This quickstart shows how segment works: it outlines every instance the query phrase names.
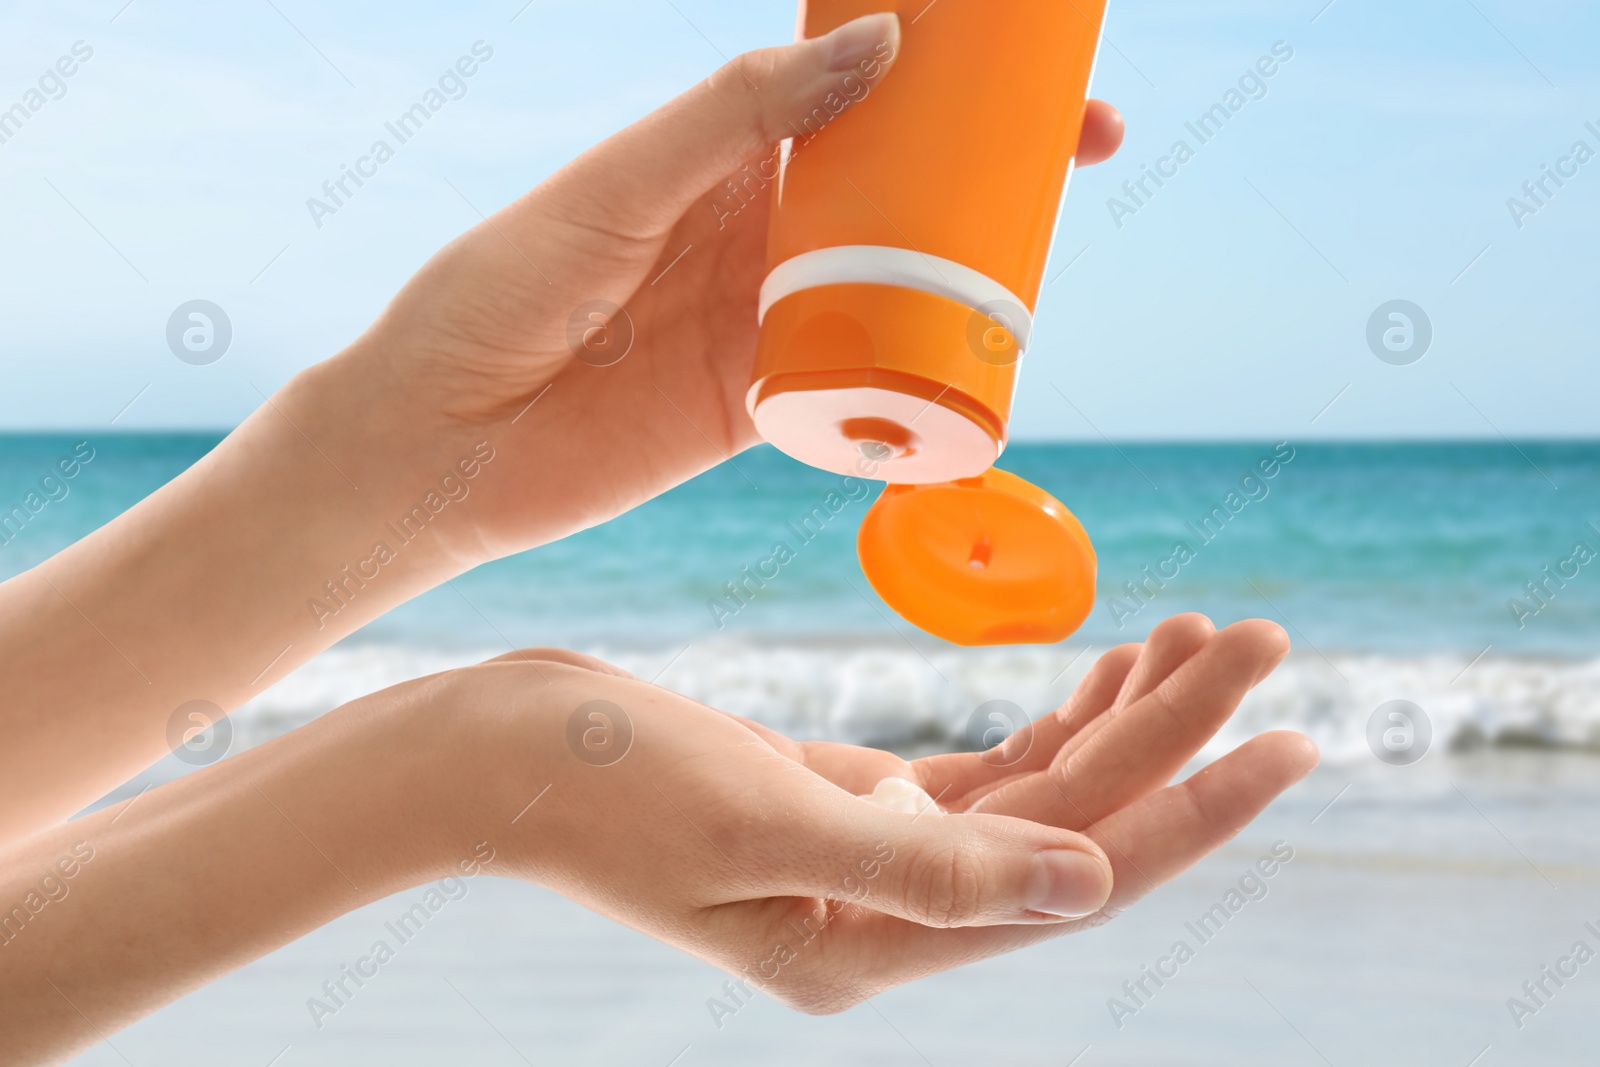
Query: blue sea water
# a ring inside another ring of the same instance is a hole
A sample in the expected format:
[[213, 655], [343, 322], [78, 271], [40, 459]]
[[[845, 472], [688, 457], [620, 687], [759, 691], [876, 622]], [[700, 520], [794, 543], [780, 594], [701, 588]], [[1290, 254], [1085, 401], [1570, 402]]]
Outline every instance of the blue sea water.
[[[1222, 621], [1257, 615], [1283, 622], [1299, 643], [1321, 651], [1396, 654], [1455, 652], [1585, 657], [1600, 649], [1600, 561], [1581, 567], [1571, 561], [1578, 541], [1600, 551], [1600, 442], [1280, 443], [1226, 444], [1013, 444], [999, 463], [1053, 493], [1081, 518], [1099, 554], [1100, 598], [1078, 638], [1101, 647], [1141, 636], [1157, 620], [1178, 611], [1201, 610]], [[603, 526], [480, 569], [370, 625], [350, 641], [448, 649], [498, 643], [502, 633], [525, 644], [677, 644], [713, 636], [771, 640], [845, 637], [938, 644], [894, 617], [872, 593], [855, 559], [854, 534], [878, 486], [864, 483], [849, 500], [839, 477], [804, 467], [764, 445]], [[197, 434], [0, 435], [0, 511], [15, 505], [77, 441], [89, 440], [96, 457], [16, 537], [0, 547], [0, 577], [18, 573], [118, 514], [214, 447], [217, 437]], [[726, 582], [738, 583], [781, 542], [795, 554], [776, 576], [739, 601], [728, 599]], [[832, 491], [849, 501], [818, 533], [800, 524]], [[1179, 542], [1194, 555], [1179, 568], [1173, 558]], [[1528, 595], [1527, 582], [1543, 583], [1542, 602]], [[1515, 598], [1525, 606], [1521, 620], [1508, 604]]]
[[[1255, 730], [1287, 725], [1310, 732], [1330, 759], [1366, 759], [1365, 716], [1390, 698], [1425, 706], [1441, 743], [1513, 741], [1600, 750], [1600, 558], [1600, 442], [1016, 444], [1001, 464], [1052, 492], [1078, 514], [1099, 551], [1100, 597], [1083, 629], [1062, 645], [965, 650], [927, 636], [900, 620], [876, 597], [856, 561], [854, 533], [879, 487], [812, 470], [762, 446], [605, 525], [486, 566], [388, 613], [237, 710], [233, 718], [246, 739], [269, 737], [367, 691], [525, 646], [560, 645], [585, 650], [707, 703], [767, 722], [794, 735], [895, 745], [958, 737], [975, 707], [1004, 699], [1037, 716], [1064, 699], [1098, 654], [1179, 611], [1204, 611], [1220, 623], [1258, 615], [1282, 622], [1295, 645], [1289, 660], [1253, 694], [1214, 746], [1227, 747]], [[32, 490], [50, 500], [0, 547], [0, 577], [19, 572], [118, 514], [216, 446], [213, 434], [0, 436], [0, 520]], [[70, 482], [39, 482], [73, 448], [94, 450]], [[787, 563], [758, 582], [748, 577], [783, 544]]]

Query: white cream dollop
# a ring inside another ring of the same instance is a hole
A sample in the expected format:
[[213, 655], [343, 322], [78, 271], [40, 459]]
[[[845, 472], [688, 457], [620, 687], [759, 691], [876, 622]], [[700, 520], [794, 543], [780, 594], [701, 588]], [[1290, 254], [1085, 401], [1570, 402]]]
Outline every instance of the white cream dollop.
[[871, 794], [864, 795], [863, 799], [892, 811], [909, 814], [931, 813], [941, 815], [946, 814], [930, 795], [915, 783], [899, 777], [888, 777], [881, 780]]

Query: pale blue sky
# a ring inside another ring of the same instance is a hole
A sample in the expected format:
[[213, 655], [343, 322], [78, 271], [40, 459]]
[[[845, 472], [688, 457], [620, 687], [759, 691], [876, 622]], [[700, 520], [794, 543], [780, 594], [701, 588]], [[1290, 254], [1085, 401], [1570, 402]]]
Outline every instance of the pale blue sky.
[[[1076, 175], [1058, 241], [1048, 286], [1013, 425], [1018, 437], [1111, 438], [1568, 435], [1598, 433], [1600, 158], [1590, 162], [1518, 230], [1505, 202], [1583, 139], [1600, 151], [1600, 86], [1595, 74], [1600, 12], [1579, 0], [1293, 0], [1114, 0], [1094, 90], [1125, 110], [1131, 133], [1119, 158]], [[548, 0], [485, 3], [316, 5], [303, 0], [242, 0], [227, 4], [77, 0], [5, 5], [0, 43], [0, 110], [12, 105], [79, 39], [95, 53], [0, 151], [0, 428], [104, 425], [138, 394], [117, 427], [231, 426], [296, 369], [346, 344], [432, 250], [475, 220], [449, 182], [486, 210], [505, 204], [583, 148], [690, 85], [728, 54], [790, 37], [795, 10], [788, 0]], [[495, 57], [343, 210], [316, 229], [304, 202], [480, 38]], [[224, 360], [201, 368], [175, 360], [164, 341], [167, 317], [178, 304], [199, 297], [228, 310], [235, 338]], [[1436, 336], [1421, 363], [1392, 367], [1367, 350], [1366, 320], [1381, 302], [1411, 299], [1430, 315]], [[1295, 54], [1212, 142], [1199, 146], [1185, 128], [1279, 40]], [[1106, 202], [1184, 137], [1196, 156], [1119, 230]]]

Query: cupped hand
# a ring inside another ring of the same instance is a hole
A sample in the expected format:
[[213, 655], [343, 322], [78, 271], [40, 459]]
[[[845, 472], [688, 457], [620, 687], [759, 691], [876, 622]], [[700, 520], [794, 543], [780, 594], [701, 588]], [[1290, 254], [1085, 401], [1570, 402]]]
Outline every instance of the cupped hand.
[[[822, 38], [741, 55], [696, 87], [577, 158], [526, 195], [457, 238], [420, 270], [361, 339], [312, 379], [311, 402], [319, 392], [344, 405], [355, 395], [370, 399], [361, 465], [393, 478], [411, 470], [429, 472], [488, 437], [497, 449], [496, 477], [475, 487], [471, 526], [443, 531], [457, 556], [472, 563], [532, 547], [615, 516], [757, 443], [744, 403], [756, 341], [758, 290], [764, 274], [768, 193], [746, 182], [734, 200], [724, 184], [746, 164], [763, 160], [797, 123], [852, 79], [871, 85], [888, 75], [901, 45], [899, 20], [883, 14], [859, 19]], [[1122, 118], [1112, 107], [1089, 102], [1077, 162], [1089, 164], [1110, 156], [1122, 139]], [[871, 105], [858, 88], [847, 97]]]
[[[705, 959], [790, 1005], [812, 1012], [839, 1011], [894, 985], [1104, 921], [1223, 844], [1316, 764], [1316, 749], [1306, 737], [1285, 731], [1262, 734], [1178, 784], [1168, 784], [1286, 652], [1288, 639], [1276, 625], [1255, 619], [1216, 632], [1203, 616], [1185, 615], [1158, 626], [1145, 644], [1118, 647], [1101, 658], [1066, 704], [993, 751], [905, 761], [889, 753], [839, 744], [799, 743], [572, 653], [522, 652], [458, 673], [434, 698], [458, 709], [463, 700], [482, 710], [484, 808], [507, 826], [492, 839], [510, 871]], [[895, 812], [860, 798], [885, 777], [907, 777], [939, 799], [939, 809]]]

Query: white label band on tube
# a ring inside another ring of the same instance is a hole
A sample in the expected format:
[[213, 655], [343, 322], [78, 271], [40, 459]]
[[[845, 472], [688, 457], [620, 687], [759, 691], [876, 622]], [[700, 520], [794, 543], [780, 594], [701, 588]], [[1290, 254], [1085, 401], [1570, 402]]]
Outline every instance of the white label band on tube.
[[763, 320], [769, 308], [786, 296], [820, 286], [843, 284], [884, 284], [930, 293], [953, 301], [974, 310], [982, 309], [998, 321], [1009, 318], [1016, 322], [1001, 322], [1012, 332], [1021, 354], [1030, 346], [1033, 319], [1025, 304], [1003, 284], [958, 262], [914, 251], [888, 246], [852, 245], [827, 248], [800, 254], [776, 266], [765, 279], [759, 293], [758, 322]]

